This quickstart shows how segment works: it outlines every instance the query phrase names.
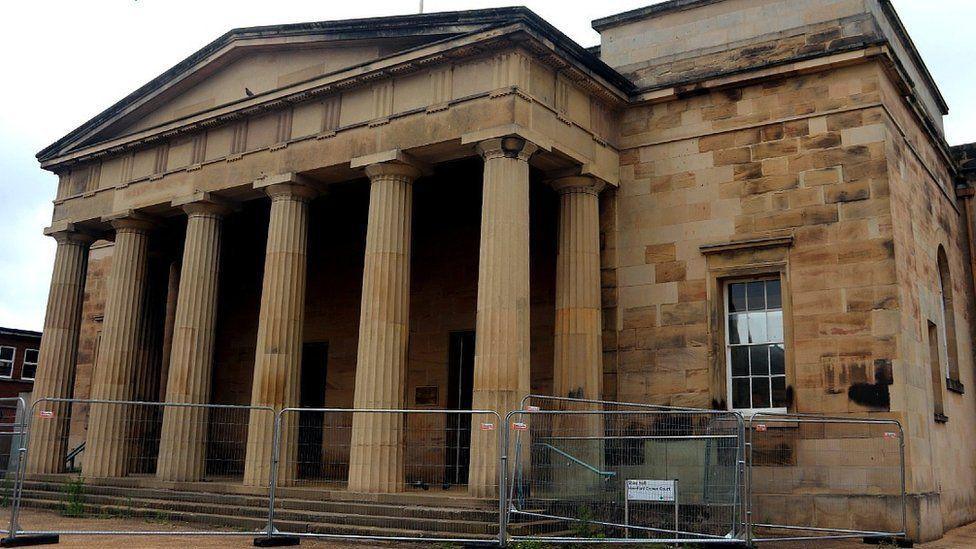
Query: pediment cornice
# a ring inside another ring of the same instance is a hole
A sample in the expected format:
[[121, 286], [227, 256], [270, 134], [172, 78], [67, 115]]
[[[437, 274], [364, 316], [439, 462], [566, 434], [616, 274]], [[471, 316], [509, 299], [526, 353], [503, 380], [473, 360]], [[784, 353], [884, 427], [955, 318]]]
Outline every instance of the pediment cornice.
[[[579, 52], [584, 50], [572, 44], [578, 51], [569, 51], [545, 33], [523, 20], [436, 41], [388, 55], [375, 60], [249, 97], [202, 112], [129, 134], [105, 140], [92, 142], [98, 132], [154, 99], [151, 93], [95, 125], [86, 132], [68, 136], [37, 154], [43, 168], [52, 170], [62, 167], [149, 146], [176, 137], [234, 122], [243, 118], [283, 108], [319, 97], [369, 85], [380, 79], [394, 78], [441, 64], [451, 63], [513, 48], [522, 49], [613, 108], [617, 108], [627, 102], [632, 86], [625, 78], [597, 60], [597, 71], [580, 61]], [[228, 54], [228, 50], [214, 52], [193, 71], [207, 71], [208, 63]], [[227, 48], [255, 47], [254, 43], [227, 44]]]

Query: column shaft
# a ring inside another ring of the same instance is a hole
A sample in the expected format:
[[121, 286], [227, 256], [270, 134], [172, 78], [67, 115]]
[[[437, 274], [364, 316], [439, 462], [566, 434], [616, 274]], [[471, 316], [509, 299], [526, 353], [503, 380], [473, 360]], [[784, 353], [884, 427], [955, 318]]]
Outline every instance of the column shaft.
[[[43, 398], [71, 398], [73, 394], [77, 353], [89, 249], [93, 239], [80, 233], [62, 232], [53, 234], [57, 245], [36, 375], [33, 391], [34, 401]], [[65, 403], [47, 403], [39, 405], [39, 409], [54, 412], [51, 418], [27, 418], [32, 421], [26, 472], [33, 474], [59, 473], [64, 471], [70, 406]]]
[[[178, 293], [171, 354], [165, 401], [171, 403], [206, 404], [210, 399], [216, 322], [223, 207], [212, 204], [195, 203], [185, 206], [188, 218], [180, 279], [182, 283]], [[164, 409], [163, 423], [156, 476], [162, 480], [179, 481], [194, 481], [203, 479], [209, 414], [204, 407], [170, 407]]]
[[[371, 179], [370, 198], [364, 266], [354, 408], [399, 409], [403, 408], [409, 326], [410, 248], [412, 213], [412, 182], [420, 174], [416, 168], [403, 164], [385, 163], [369, 166], [366, 170]], [[404, 418], [400, 414], [356, 413], [353, 417], [348, 490], [356, 492], [384, 493], [401, 491], [404, 483], [403, 456], [403, 440]]]
[[[112, 222], [117, 233], [108, 283], [99, 353], [92, 376], [91, 397], [97, 400], [131, 400], [135, 386], [135, 370], [141, 362], [141, 346], [139, 341], [147, 280], [147, 256], [150, 227], [145, 221], [125, 219]], [[89, 411], [88, 429], [83, 474], [88, 477], [122, 477], [128, 473], [132, 406], [113, 404], [91, 404]]]
[[[298, 406], [307, 261], [308, 203], [315, 191], [305, 185], [282, 183], [266, 187], [272, 201], [267, 241], [251, 400], [252, 406], [267, 406], [277, 409]], [[245, 465], [245, 485], [265, 485], [269, 482], [274, 418], [265, 411], [255, 410], [250, 416]], [[279, 480], [285, 485], [294, 476], [297, 435], [297, 413], [284, 417], [280, 446], [282, 450]]]
[[[479, 149], [485, 161], [484, 169], [474, 375], [473, 408], [495, 410], [504, 418], [508, 411], [518, 409], [520, 400], [529, 391], [530, 381], [529, 174], [528, 158], [535, 149], [534, 145], [515, 139], [495, 139], [480, 144]], [[469, 491], [473, 496], [484, 497], [497, 493], [498, 444], [496, 432], [472, 429]]]
[[567, 177], [552, 182], [560, 194], [559, 229], [556, 271], [556, 301], [554, 343], [554, 395], [562, 397], [597, 399], [602, 395], [602, 363], [599, 225], [599, 195], [602, 185], [588, 177]]
[[[563, 177], [552, 182], [560, 196], [559, 226], [556, 269], [556, 300], [554, 342], [554, 392], [555, 396], [585, 399], [599, 399], [602, 395], [602, 343], [599, 229], [599, 194], [603, 183], [586, 176]], [[603, 470], [604, 445], [602, 441], [604, 421], [600, 413], [560, 416], [553, 418], [553, 434], [567, 438], [556, 445], [563, 451], [593, 468]], [[600, 488], [602, 479], [575, 461], [556, 456], [552, 465], [551, 490], [562, 497], [584, 498]], [[566, 406], [566, 410], [600, 412], [602, 406], [574, 403]]]

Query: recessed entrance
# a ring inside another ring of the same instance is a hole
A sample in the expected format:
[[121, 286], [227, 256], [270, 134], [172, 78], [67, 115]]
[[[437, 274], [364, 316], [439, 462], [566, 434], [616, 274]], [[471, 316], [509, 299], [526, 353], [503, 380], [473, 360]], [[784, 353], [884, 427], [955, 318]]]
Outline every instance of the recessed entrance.
[[[325, 406], [326, 379], [328, 364], [328, 342], [313, 342], [303, 344], [301, 372], [300, 408], [321, 408]], [[298, 473], [299, 477], [319, 477], [322, 472], [323, 414], [318, 412], [299, 412], [299, 442]]]
[[[450, 332], [449, 353], [449, 369], [447, 410], [470, 410], [472, 404], [475, 338], [475, 331]], [[472, 418], [470, 414], [450, 414], [447, 419], [447, 425], [445, 456], [446, 469], [444, 482], [445, 486], [467, 484], [470, 456], [471, 426]]]

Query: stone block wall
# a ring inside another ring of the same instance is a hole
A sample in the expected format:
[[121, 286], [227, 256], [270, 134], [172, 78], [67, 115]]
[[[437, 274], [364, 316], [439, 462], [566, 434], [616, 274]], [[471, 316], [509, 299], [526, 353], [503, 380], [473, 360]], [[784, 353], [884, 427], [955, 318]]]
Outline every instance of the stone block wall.
[[973, 518], [974, 482], [948, 480], [974, 468], [967, 433], [972, 433], [973, 401], [967, 396], [943, 390], [949, 424], [934, 422], [926, 318], [934, 318], [942, 329], [936, 255], [940, 244], [945, 249], [951, 273], [956, 328], [961, 384], [969, 385], [973, 367], [969, 341], [973, 293], [966, 267], [969, 261], [965, 227], [942, 154], [930, 143], [917, 116], [909, 112], [881, 64], [867, 63], [631, 108], [622, 115], [621, 185], [617, 193], [616, 276], [616, 399], [686, 406], [727, 407], [723, 290], [725, 281], [761, 275], [779, 276], [783, 283], [789, 409], [796, 412], [871, 415], [901, 419], [907, 431], [909, 489], [913, 494], [913, 529], [926, 538], [942, 535], [943, 523], [931, 513], [944, 513], [947, 527]]
[[[919, 519], [925, 536], [939, 536], [944, 530], [972, 521], [976, 516], [974, 506], [976, 479], [973, 464], [976, 446], [971, 435], [976, 427], [976, 403], [970, 393], [975, 382], [972, 337], [974, 324], [973, 285], [964, 202], [956, 198], [955, 182], [944, 153], [931, 144], [900, 97], [900, 92], [886, 82], [881, 91], [891, 116], [885, 118], [886, 156], [889, 168], [899, 299], [901, 306], [899, 345], [893, 399], [905, 427], [908, 444], [909, 480], [913, 490], [937, 498], [930, 513], [923, 513]], [[939, 370], [938, 385], [934, 385], [928, 328], [930, 322], [936, 326]], [[940, 250], [944, 253], [950, 287], [943, 289], [940, 283], [939, 258]], [[934, 418], [935, 400], [940, 394], [946, 422]], [[942, 292], [951, 292], [951, 310], [943, 313]], [[949, 321], [954, 323], [955, 337], [946, 332]]]
[[[882, 76], [877, 67], [862, 66], [760, 84], [631, 109], [624, 114], [622, 140], [627, 146], [618, 201], [617, 275], [620, 324], [619, 359], [619, 399], [650, 400], [666, 404], [726, 407], [721, 286], [725, 278], [779, 273], [787, 290], [787, 358], [793, 410], [825, 412], [886, 411], [898, 317], [879, 83]], [[866, 395], [847, 393], [854, 384], [865, 384]]]

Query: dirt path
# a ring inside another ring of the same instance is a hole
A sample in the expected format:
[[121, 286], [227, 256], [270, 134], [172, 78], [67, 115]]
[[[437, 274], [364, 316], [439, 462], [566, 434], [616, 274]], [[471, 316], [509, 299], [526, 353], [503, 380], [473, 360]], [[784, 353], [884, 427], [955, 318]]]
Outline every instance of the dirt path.
[[[253, 534], [237, 536], [162, 536], [106, 535], [62, 536], [58, 547], [69, 548], [127, 549], [183, 549], [248, 548], [252, 547]], [[86, 519], [63, 517], [55, 513], [26, 509], [21, 511], [21, 526], [26, 529], [37, 530], [49, 529], [70, 530], [142, 530], [173, 531], [192, 527], [166, 522], [149, 522], [144, 520], [116, 518], [96, 519]], [[431, 547], [431, 544], [360, 542], [302, 539], [301, 547], [308, 548], [361, 549], [376, 548], [417, 549], [421, 547]], [[976, 522], [949, 532], [942, 540], [915, 546], [921, 549], [967, 549], [976, 547]], [[847, 541], [803, 542], [776, 544], [763, 544], [762, 549], [865, 549], [873, 546], [864, 545], [858, 540]]]

